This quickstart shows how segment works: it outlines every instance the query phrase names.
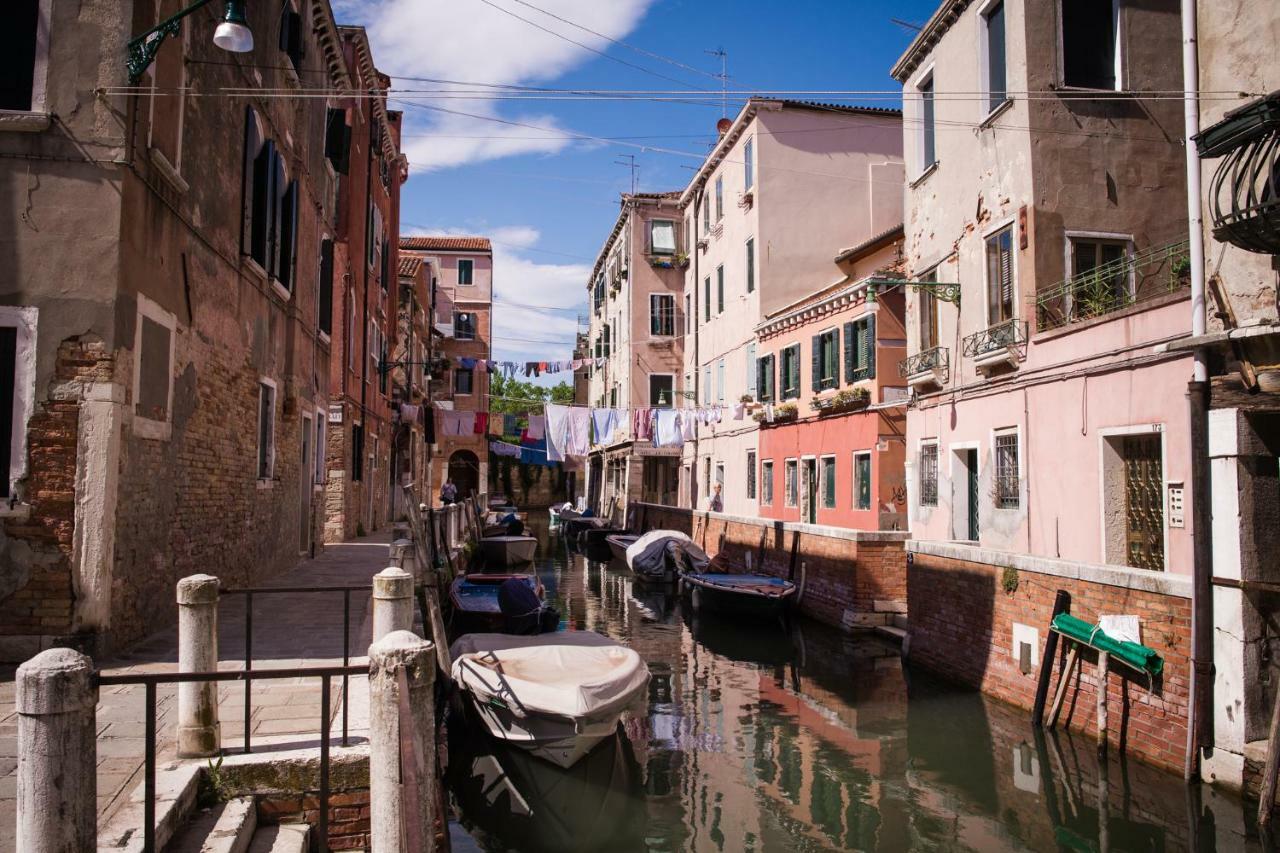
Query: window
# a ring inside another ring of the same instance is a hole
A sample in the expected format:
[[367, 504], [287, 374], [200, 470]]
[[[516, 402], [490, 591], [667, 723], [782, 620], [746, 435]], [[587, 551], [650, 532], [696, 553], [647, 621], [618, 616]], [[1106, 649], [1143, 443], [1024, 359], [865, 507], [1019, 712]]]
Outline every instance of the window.
[[746, 350], [746, 367], [745, 371], [746, 381], [746, 393], [754, 398], [758, 390], [757, 349], [756, 343], [752, 342], [747, 345]]
[[322, 485], [326, 480], [326, 416], [324, 410], [317, 410], [315, 421], [315, 444], [313, 450], [314, 466], [313, 483]]
[[607, 358], [611, 356], [612, 350], [612, 323], [607, 323], [603, 326], [602, 333], [602, 348], [601, 352], [603, 357]]
[[692, 334], [695, 315], [692, 308], [692, 294], [687, 293], [685, 296], [685, 319], [686, 317], [685, 330], [685, 334]]
[[279, 254], [276, 266], [276, 278], [286, 291], [292, 294], [294, 286], [294, 271], [296, 267], [296, 259], [298, 223], [299, 191], [297, 181], [288, 181], [281, 203], [281, 213], [279, 231]]
[[369, 200], [366, 218], [366, 231], [365, 238], [366, 264], [371, 269], [375, 268], [378, 260], [378, 252], [382, 242], [382, 214], [380, 209], [375, 206], [372, 196]]
[[173, 376], [176, 318], [150, 299], [139, 294], [137, 308], [137, 322], [134, 345], [134, 434], [145, 438], [166, 439], [170, 436], [172, 418]]
[[676, 242], [675, 223], [670, 220], [651, 220], [650, 225], [650, 253], [656, 255], [672, 255], [676, 253]]
[[711, 492], [711, 482], [712, 460], [708, 456], [704, 461], [704, 469], [703, 486], [704, 496], [710, 496]]
[[463, 312], [455, 311], [453, 320], [454, 330], [454, 339], [461, 341], [468, 341], [475, 340], [476, 332], [475, 325], [475, 316], [473, 312]]
[[1120, 63], [1117, 34], [1119, 20], [1120, 0], [1073, 0], [1060, 4], [1061, 11], [1062, 67], [1064, 84], [1073, 87], [1113, 90], [1118, 89], [1118, 70]]
[[286, 54], [295, 70], [301, 71], [301, 65], [305, 51], [305, 32], [301, 16], [291, 3], [286, 3], [281, 16], [279, 43], [280, 50]]
[[474, 372], [474, 368], [460, 368], [454, 368], [454, 394], [461, 395], [469, 395], [473, 393]]
[[703, 234], [706, 235], [710, 230], [710, 202], [704, 195], [702, 202], [702, 226]]
[[793, 507], [797, 506], [798, 500], [798, 475], [797, 460], [793, 459], [787, 459], [784, 463], [784, 498], [786, 507]]
[[774, 368], [775, 356], [771, 354], [760, 357], [757, 361], [757, 376], [756, 380], [757, 388], [757, 397], [760, 402], [772, 402], [775, 398], [775, 372]]
[[1107, 563], [1155, 571], [1165, 570], [1164, 544], [1166, 535], [1164, 507], [1167, 484], [1164, 479], [1162, 436], [1150, 427], [1123, 427], [1103, 432], [1103, 493], [1113, 497], [1103, 511]]
[[926, 171], [937, 161], [936, 150], [935, 102], [934, 80], [931, 75], [917, 86], [920, 98], [921, 118], [920, 140], [921, 148], [920, 172]]
[[[919, 350], [923, 351], [935, 348], [939, 345], [938, 322], [938, 302], [935, 292], [930, 288], [918, 288], [919, 324]], [[936, 268], [919, 277], [921, 282], [936, 283], [937, 279], [937, 272]]]
[[716, 217], [717, 222], [723, 219], [724, 212], [723, 199], [723, 175], [719, 175], [715, 181], [715, 195]]
[[708, 322], [711, 318], [711, 279], [708, 275], [704, 281], [704, 320]]
[[351, 456], [351, 480], [361, 482], [363, 473], [364, 461], [363, 449], [364, 445], [364, 428], [362, 424], [353, 424], [352, 429]]
[[984, 27], [984, 45], [986, 56], [986, 87], [988, 112], [993, 111], [1004, 103], [1007, 98], [1006, 83], [1006, 58], [1005, 13], [1002, 0], [987, 7], [982, 15]]
[[867, 452], [855, 452], [853, 456], [853, 478], [854, 482], [853, 497], [854, 510], [871, 510], [871, 454]]
[[995, 434], [995, 471], [996, 485], [995, 504], [998, 508], [1009, 509], [1017, 509], [1020, 503], [1019, 445], [1017, 431], [1008, 431]]
[[275, 449], [274, 444], [276, 387], [274, 382], [264, 378], [259, 383], [257, 476], [258, 480], [271, 480], [274, 474]]
[[938, 446], [936, 442], [921, 444], [920, 450], [919, 463], [920, 505], [928, 507], [936, 507], [938, 503]]
[[0, 329], [0, 498], [8, 498], [11, 494], [13, 481], [17, 479], [14, 473], [14, 461], [20, 457], [14, 448], [14, 436], [25, 431], [25, 424], [18, 422], [16, 402], [18, 398], [16, 391], [18, 374], [17, 365], [17, 336], [18, 330], [17, 326], [2, 325]]
[[603, 272], [597, 278], [593, 290], [593, 305], [594, 313], [599, 315], [605, 300], [605, 286]]
[[875, 330], [876, 314], [871, 314], [844, 325], [845, 347], [845, 364], [846, 382], [852, 383], [875, 377], [875, 368], [876, 334]]
[[670, 374], [662, 374], [650, 373], [649, 378], [649, 405], [655, 407], [665, 407], [669, 408], [674, 406], [674, 376]]
[[333, 305], [334, 256], [334, 244], [332, 239], [326, 237], [321, 243], [317, 306], [317, 328], [322, 334], [332, 335]]
[[717, 462], [715, 466], [715, 483], [723, 488], [725, 480], [725, 473], [724, 464], [721, 462]]
[[773, 501], [773, 468], [774, 464], [772, 460], [766, 460], [761, 463], [761, 503], [765, 505], [772, 505]]
[[828, 509], [834, 508], [836, 504], [836, 485], [837, 481], [836, 466], [836, 458], [832, 456], [823, 456], [821, 462], [822, 506]]
[[26, 474], [27, 452], [27, 424], [34, 406], [35, 341], [38, 310], [33, 307], [0, 306], [0, 498], [9, 499], [13, 497], [14, 484]]
[[812, 388], [815, 393], [835, 387], [839, 384], [839, 330], [831, 329], [812, 337]]
[[1072, 296], [1086, 304], [1072, 307], [1074, 313], [1091, 316], [1127, 306], [1133, 300], [1133, 289], [1130, 273], [1125, 262], [1130, 253], [1130, 241], [1122, 239], [1082, 238], [1069, 237], [1071, 276], [1073, 280]]
[[381, 330], [371, 319], [368, 330], [368, 345], [367, 350], [369, 363], [365, 381], [369, 383], [378, 372], [378, 361], [381, 351]]
[[246, 111], [244, 150], [243, 198], [241, 243], [242, 253], [249, 255], [270, 277], [278, 282], [288, 291], [292, 290], [294, 268], [296, 261], [297, 220], [299, 204], [299, 191], [295, 182], [288, 182], [284, 158], [271, 140], [265, 140], [254, 112], [251, 108]]
[[986, 263], [988, 306], [988, 324], [993, 326], [1015, 317], [1015, 303], [1012, 244], [1013, 226], [1009, 225], [986, 238]]
[[720, 359], [717, 364], [717, 401], [722, 404], [725, 402], [725, 363], [724, 359]]
[[472, 285], [474, 272], [474, 260], [470, 259], [459, 259], [457, 268], [458, 272], [458, 284], [464, 286]]
[[748, 500], [755, 500], [757, 496], [756, 473], [756, 451], [747, 451], [746, 458], [746, 488]]
[[749, 294], [755, 290], [755, 261], [754, 238], [749, 238], [746, 243], [746, 290]]
[[674, 336], [676, 327], [675, 314], [675, 296], [671, 294], [650, 294], [650, 332], [651, 336], [660, 337]]
[[348, 287], [346, 300], [347, 310], [347, 329], [346, 342], [348, 358], [348, 367], [353, 373], [355, 370], [355, 362], [357, 346], [356, 341], [356, 317], [354, 289]]
[[29, 111], [36, 107], [34, 94], [36, 71], [40, 0], [17, 0], [7, 4], [5, 25], [0, 31], [0, 110]]
[[779, 373], [780, 399], [784, 401], [789, 399], [798, 398], [800, 394], [800, 345], [797, 343], [782, 350]]
[[743, 152], [744, 158], [744, 190], [749, 190], [753, 187], [754, 179], [754, 139], [748, 139], [744, 144]]
[[351, 128], [346, 119], [346, 109], [328, 108], [326, 118], [325, 155], [336, 172], [346, 175], [349, 170], [351, 139]]
[[719, 265], [716, 270], [717, 288], [717, 313], [723, 313], [725, 309], [725, 284], [724, 269], [723, 265]]

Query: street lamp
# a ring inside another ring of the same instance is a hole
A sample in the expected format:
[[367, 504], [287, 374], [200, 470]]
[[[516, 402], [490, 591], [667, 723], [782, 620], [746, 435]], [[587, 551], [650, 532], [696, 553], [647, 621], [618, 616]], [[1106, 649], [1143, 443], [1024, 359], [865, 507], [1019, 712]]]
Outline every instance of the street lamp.
[[[153, 61], [165, 38], [179, 35], [181, 20], [209, 4], [213, 0], [195, 0], [197, 1], [133, 39], [127, 44], [127, 66], [131, 85], [137, 83]], [[253, 35], [247, 24], [245, 9], [245, 0], [225, 0], [223, 19], [214, 32], [213, 41], [216, 46], [230, 52], [243, 53], [253, 51]]]

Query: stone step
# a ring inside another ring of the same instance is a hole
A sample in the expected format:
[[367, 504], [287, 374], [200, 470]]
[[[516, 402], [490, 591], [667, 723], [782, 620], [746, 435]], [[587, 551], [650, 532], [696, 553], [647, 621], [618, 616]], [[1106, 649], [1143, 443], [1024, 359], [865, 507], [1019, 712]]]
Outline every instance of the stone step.
[[166, 853], [247, 853], [258, 822], [256, 805], [251, 798], [238, 798], [195, 813], [190, 821], [175, 837], [172, 843], [165, 848]]
[[875, 632], [900, 644], [904, 643], [908, 635], [906, 630], [895, 626], [887, 625], [882, 625], [875, 628]]
[[306, 853], [309, 849], [310, 825], [303, 823], [261, 826], [254, 834], [247, 853]]

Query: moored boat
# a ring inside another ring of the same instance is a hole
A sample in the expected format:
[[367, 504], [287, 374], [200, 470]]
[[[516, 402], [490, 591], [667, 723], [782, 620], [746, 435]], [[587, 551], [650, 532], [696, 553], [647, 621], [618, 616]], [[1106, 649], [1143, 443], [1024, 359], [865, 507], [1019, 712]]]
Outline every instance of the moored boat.
[[526, 584], [540, 601], [543, 597], [542, 587], [535, 575], [516, 573], [491, 573], [474, 572], [455, 578], [449, 589], [449, 600], [451, 607], [450, 628], [455, 635], [477, 632], [496, 632], [504, 630], [507, 619], [502, 610], [499, 599], [499, 591], [505, 581], [515, 578]]
[[702, 572], [682, 574], [681, 581], [683, 591], [690, 596], [695, 610], [704, 608], [727, 613], [762, 616], [774, 616], [784, 614], [794, 598], [797, 588], [796, 584], [780, 578], [756, 574], [738, 574]]
[[673, 530], [652, 530], [636, 538], [626, 551], [624, 561], [637, 580], [648, 583], [661, 584], [675, 583], [682, 571], [698, 571], [706, 568], [710, 562], [702, 552], [694, 545], [686, 534]]
[[479, 540], [479, 553], [482, 563], [487, 567], [508, 567], [525, 564], [532, 562], [536, 553], [537, 541], [536, 537], [521, 535], [491, 535]]
[[601, 562], [608, 562], [612, 557], [611, 549], [607, 540], [609, 536], [629, 534], [627, 530], [610, 525], [602, 519], [594, 519], [597, 523], [583, 529], [578, 533], [577, 542], [578, 550], [590, 559]]
[[637, 535], [631, 534], [614, 533], [605, 537], [606, 542], [610, 550], [613, 559], [625, 564], [626, 560], [626, 554], [628, 547], [641, 537]]
[[623, 712], [647, 694], [649, 670], [636, 652], [607, 637], [584, 631], [521, 636], [488, 633], [463, 636], [452, 645], [452, 676], [492, 736], [567, 769], [616, 731]]

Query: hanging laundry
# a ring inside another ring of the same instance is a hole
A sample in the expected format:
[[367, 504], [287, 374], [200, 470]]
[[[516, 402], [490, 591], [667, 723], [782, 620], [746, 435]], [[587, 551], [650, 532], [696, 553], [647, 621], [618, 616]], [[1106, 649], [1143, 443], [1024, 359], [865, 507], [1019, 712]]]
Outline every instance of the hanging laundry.
[[594, 430], [594, 443], [599, 444], [605, 444], [610, 441], [619, 423], [619, 410], [611, 408], [590, 409]]
[[461, 357], [458, 362], [463, 369], [471, 369], [475, 367], [476, 363], [476, 359], [467, 357]]
[[527, 428], [528, 438], [534, 440], [543, 440], [545, 437], [545, 428], [546, 418], [541, 415], [529, 415]]
[[682, 435], [685, 441], [691, 441], [695, 439], [697, 435], [697, 419], [695, 411], [691, 409], [681, 410], [680, 417]]
[[503, 423], [502, 435], [506, 436], [516, 436], [520, 434], [519, 423], [519, 418], [517, 415], [507, 414], [502, 417]]
[[561, 405], [547, 404], [545, 408], [545, 434], [547, 446], [547, 458], [551, 461], [564, 461], [570, 438], [570, 427], [569, 423], [570, 407]]
[[474, 434], [483, 435], [487, 432], [488, 412], [478, 412], [474, 414]]
[[746, 407], [744, 403], [740, 402], [733, 405], [733, 419], [736, 421], [741, 421], [744, 417]]
[[507, 457], [520, 458], [522, 450], [519, 446], [497, 441], [490, 441], [490, 450], [496, 455]]
[[655, 412], [656, 425], [653, 444], [657, 447], [678, 447], [683, 445], [684, 441], [679, 422], [678, 413], [672, 409], [660, 409]]
[[775, 409], [773, 403], [768, 403], [765, 407], [765, 421], [773, 424], [775, 416]]
[[419, 406], [412, 404], [402, 403], [399, 408], [401, 422], [412, 423], [418, 422]]
[[590, 439], [591, 415], [590, 410], [584, 407], [571, 407], [569, 418], [570, 425], [569, 438], [569, 443], [566, 449], [567, 454], [571, 456], [585, 457], [590, 451]]
[[445, 436], [457, 436], [474, 434], [475, 412], [441, 411], [441, 417], [442, 431]]

